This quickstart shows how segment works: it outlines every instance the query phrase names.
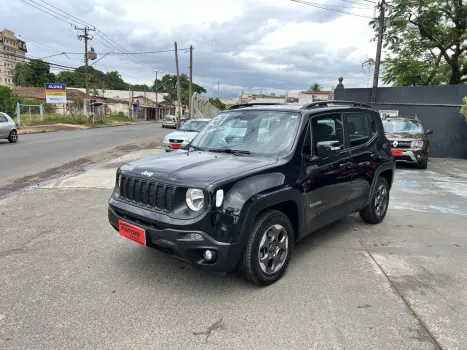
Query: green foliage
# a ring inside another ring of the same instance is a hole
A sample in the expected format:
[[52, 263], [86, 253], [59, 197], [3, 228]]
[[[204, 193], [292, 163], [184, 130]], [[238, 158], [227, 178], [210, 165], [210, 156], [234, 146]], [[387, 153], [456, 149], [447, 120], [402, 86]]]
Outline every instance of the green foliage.
[[[55, 113], [56, 111], [56, 105], [52, 104], [43, 103], [43, 101], [41, 100], [32, 99], [24, 98], [16, 96], [16, 102], [19, 102], [20, 104], [27, 105], [38, 105], [43, 104], [44, 112], [47, 113]], [[21, 113], [25, 113], [28, 111], [28, 107], [25, 106], [21, 108]]]
[[467, 97], [464, 97], [463, 100], [463, 104], [460, 111], [463, 115], [465, 119], [466, 123], [467, 121]]
[[[162, 78], [157, 80], [157, 92], [162, 93], [168, 93], [166, 100], [168, 104], [174, 104], [177, 100], [177, 76], [175, 75], [166, 74]], [[189, 101], [189, 77], [185, 74], [180, 75], [181, 99], [183, 105], [188, 105]], [[192, 88], [193, 92], [197, 92], [199, 94], [207, 92], [205, 88], [197, 84], [192, 83]], [[156, 80], [152, 88], [156, 92]]]
[[312, 84], [310, 88], [311, 91], [320, 91], [322, 90], [322, 86], [318, 83], [316, 82]]
[[220, 110], [224, 110], [226, 109], [226, 105], [218, 98], [209, 98], [209, 102], [213, 105]]
[[15, 68], [14, 72], [13, 81], [15, 85], [22, 86], [41, 87], [48, 83], [55, 83], [55, 74], [50, 72], [50, 65], [41, 60], [32, 60], [25, 63], [18, 63]]
[[15, 99], [12, 91], [9, 87], [5, 86], [0, 86], [0, 111], [6, 113], [12, 117], [15, 112]]
[[[462, 0], [394, 0], [390, 3], [387, 16], [390, 20], [384, 35], [384, 46], [389, 52], [383, 63], [385, 68], [382, 79], [384, 83], [396, 86], [407, 86], [453, 84], [467, 83], [467, 3]], [[375, 20], [369, 23], [376, 29]]]
[[151, 87], [145, 84], [134, 84], [136, 85], [131, 85], [131, 89], [134, 91], [152, 91]]

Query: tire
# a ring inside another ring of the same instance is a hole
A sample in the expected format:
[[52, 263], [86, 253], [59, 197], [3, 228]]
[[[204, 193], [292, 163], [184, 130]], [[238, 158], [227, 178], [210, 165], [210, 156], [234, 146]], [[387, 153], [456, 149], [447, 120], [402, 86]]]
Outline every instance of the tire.
[[[386, 215], [389, 204], [389, 186], [387, 180], [383, 177], [378, 177], [376, 185], [376, 189], [371, 198], [367, 206], [359, 212], [360, 216], [366, 223], [373, 224], [377, 224], [383, 221], [383, 220]], [[384, 189], [384, 194], [382, 193], [382, 189]], [[383, 196], [384, 198], [380, 197]]]
[[18, 135], [17, 130], [11, 130], [9, 135], [8, 140], [11, 143], [16, 143], [18, 140]]
[[[238, 272], [243, 278], [260, 286], [265, 286], [273, 284], [283, 276], [288, 266], [294, 246], [294, 235], [293, 228], [287, 216], [280, 211], [268, 210], [261, 214], [255, 219], [254, 224], [240, 262], [238, 268]], [[263, 255], [262, 264], [260, 264], [260, 259]], [[263, 248], [259, 251], [261, 245]]]
[[417, 168], [422, 169], [427, 169], [428, 161], [428, 157], [425, 158], [425, 159], [417, 163]]

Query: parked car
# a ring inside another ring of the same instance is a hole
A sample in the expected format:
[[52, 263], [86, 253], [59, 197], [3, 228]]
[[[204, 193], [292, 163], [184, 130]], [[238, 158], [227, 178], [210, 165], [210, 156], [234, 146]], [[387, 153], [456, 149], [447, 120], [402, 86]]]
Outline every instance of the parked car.
[[16, 143], [18, 140], [18, 131], [15, 123], [13, 119], [7, 114], [3, 112], [0, 112], [0, 139], [7, 139], [11, 143]]
[[181, 125], [181, 127], [175, 131], [165, 136], [163, 140], [164, 149], [167, 152], [183, 148], [190, 143], [195, 136], [208, 124], [211, 119], [193, 119], [187, 121]]
[[[174, 128], [174, 130], [177, 126], [177, 116], [170, 115], [166, 115], [163, 120], [162, 123], [162, 128]], [[183, 123], [186, 121], [186, 117], [185, 116], [181, 116], [181, 123]]]
[[388, 117], [383, 120], [383, 125], [387, 138], [391, 141], [392, 153], [396, 161], [399, 162], [415, 164], [419, 169], [427, 169], [428, 162], [429, 140], [427, 135], [433, 134], [433, 130], [425, 130], [425, 129], [421, 121], [416, 117], [406, 117], [401, 116], [397, 117]]
[[[243, 277], [259, 285], [269, 285], [280, 279], [286, 271], [296, 243], [314, 231], [350, 213], [357, 212], [366, 223], [379, 224], [386, 215], [395, 168], [395, 162], [378, 113], [367, 105], [351, 102], [329, 101], [302, 105], [281, 105], [237, 107], [221, 112], [200, 132], [186, 148], [170, 154], [164, 153], [123, 165], [117, 170], [115, 188], [109, 201], [108, 218], [111, 225], [124, 237], [145, 246], [157, 249], [208, 271], [225, 273], [237, 269]], [[350, 132], [349, 125], [360, 125], [358, 130]]]

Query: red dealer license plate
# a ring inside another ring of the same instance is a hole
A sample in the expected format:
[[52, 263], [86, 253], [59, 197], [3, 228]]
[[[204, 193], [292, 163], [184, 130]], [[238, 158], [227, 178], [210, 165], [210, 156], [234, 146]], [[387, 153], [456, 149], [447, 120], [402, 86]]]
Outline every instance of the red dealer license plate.
[[180, 149], [181, 148], [181, 144], [172, 144], [172, 149]]
[[392, 150], [392, 155], [395, 156], [402, 156], [403, 154], [403, 152], [402, 151]]
[[122, 221], [119, 221], [119, 231], [120, 235], [131, 240], [136, 242], [144, 246], [146, 246], [146, 237], [145, 230], [135, 226]]

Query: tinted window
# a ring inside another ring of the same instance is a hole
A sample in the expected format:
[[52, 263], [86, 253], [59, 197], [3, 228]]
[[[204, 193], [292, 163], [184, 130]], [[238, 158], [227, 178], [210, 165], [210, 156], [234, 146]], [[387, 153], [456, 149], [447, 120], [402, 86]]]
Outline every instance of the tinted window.
[[371, 136], [375, 135], [377, 132], [378, 130], [376, 116], [373, 112], [373, 114], [367, 114], [369, 123]]
[[1, 115], [0, 116], [0, 123], [7, 122], [8, 121], [7, 118]]
[[347, 123], [347, 131], [349, 138], [351, 148], [357, 146], [364, 144], [369, 141], [371, 134], [366, 113], [354, 113], [346, 115]]
[[315, 118], [312, 121], [312, 139], [314, 151], [316, 152], [317, 144], [318, 142], [329, 141], [336, 141], [339, 143], [334, 146], [344, 146], [343, 127], [342, 117], [341, 114], [333, 114]]

